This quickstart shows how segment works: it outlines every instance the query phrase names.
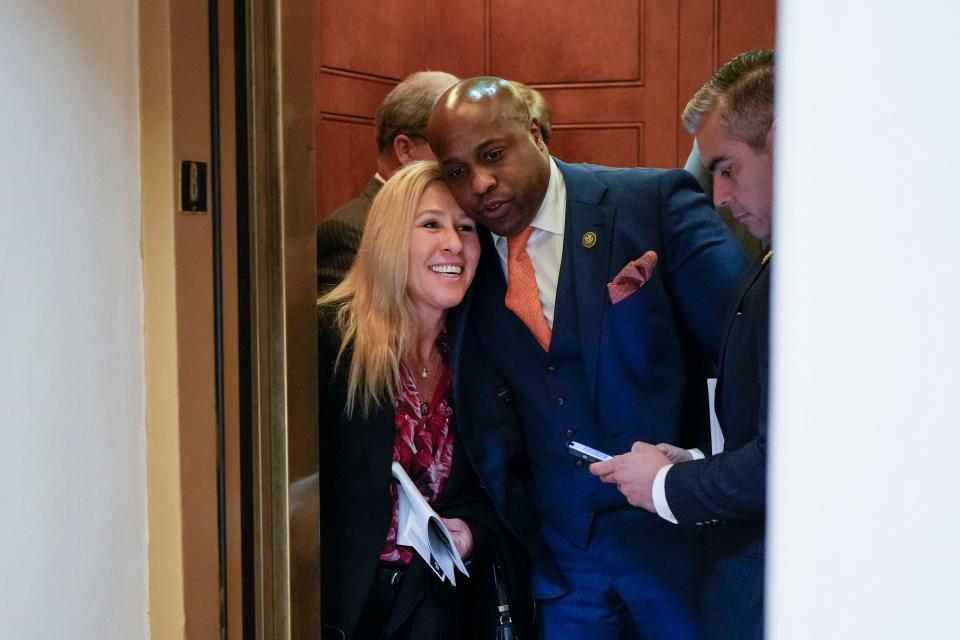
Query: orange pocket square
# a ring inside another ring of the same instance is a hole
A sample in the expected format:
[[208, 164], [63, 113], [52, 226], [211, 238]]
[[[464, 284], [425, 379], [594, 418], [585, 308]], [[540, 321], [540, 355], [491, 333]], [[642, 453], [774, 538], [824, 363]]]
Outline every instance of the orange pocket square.
[[658, 260], [657, 254], [652, 251], [648, 251], [639, 258], [628, 263], [613, 279], [607, 286], [612, 304], [616, 304], [634, 293], [650, 279]]

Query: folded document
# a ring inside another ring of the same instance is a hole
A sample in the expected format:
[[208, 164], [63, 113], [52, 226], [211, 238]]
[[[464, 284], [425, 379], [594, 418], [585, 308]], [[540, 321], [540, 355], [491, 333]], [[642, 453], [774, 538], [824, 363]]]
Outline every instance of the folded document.
[[391, 474], [398, 480], [400, 488], [398, 495], [398, 520], [397, 543], [414, 548], [441, 580], [447, 579], [452, 585], [456, 585], [454, 568], [470, 577], [457, 551], [451, 534], [400, 464], [393, 461]]

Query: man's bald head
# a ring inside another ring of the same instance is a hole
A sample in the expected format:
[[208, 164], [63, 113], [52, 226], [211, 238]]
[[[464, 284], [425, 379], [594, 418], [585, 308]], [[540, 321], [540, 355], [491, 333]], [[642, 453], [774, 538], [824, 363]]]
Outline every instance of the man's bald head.
[[491, 77], [475, 77], [460, 82], [449, 88], [438, 100], [434, 110], [434, 115], [445, 109], [453, 112], [478, 108], [496, 108], [499, 116], [507, 120], [512, 120], [525, 127], [531, 118], [526, 99], [518, 88], [511, 82], [501, 78]]
[[514, 235], [528, 226], [538, 210], [547, 188], [550, 172], [549, 158], [537, 122], [531, 118], [527, 104], [521, 92], [510, 81], [493, 77], [478, 77], [462, 81], [445, 92], [438, 101], [428, 124], [427, 137], [440, 163], [444, 178], [461, 207], [470, 215], [499, 235]]

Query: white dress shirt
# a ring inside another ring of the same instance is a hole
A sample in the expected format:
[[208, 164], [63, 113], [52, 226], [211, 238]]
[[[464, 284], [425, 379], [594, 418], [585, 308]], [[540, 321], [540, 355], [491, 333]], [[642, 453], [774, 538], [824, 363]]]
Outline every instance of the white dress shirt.
[[[654, 505], [659, 516], [674, 524], [678, 524], [677, 520], [669, 506], [665, 493], [665, 482], [668, 471], [673, 465], [669, 464], [659, 470], [655, 477], [652, 489], [652, 497]], [[708, 399], [710, 410], [711, 444], [712, 456], [724, 451], [724, 438], [721, 426], [715, 410], [716, 378], [709, 378], [707, 382]], [[704, 459], [704, 454], [698, 449], [688, 449], [693, 460]]]
[[[537, 281], [541, 305], [548, 325], [552, 331], [555, 309], [557, 288], [562, 257], [566, 204], [566, 191], [563, 176], [553, 159], [549, 157], [550, 167], [550, 177], [544, 198], [530, 225], [535, 228], [526, 245], [527, 252], [532, 262]], [[491, 234], [505, 276], [508, 280], [508, 246], [506, 237]]]
[[[674, 524], [679, 524], [668, 504], [665, 493], [665, 481], [668, 471], [672, 468], [673, 464], [668, 464], [660, 469], [655, 477], [652, 489], [653, 501], [658, 515], [662, 518]], [[693, 460], [696, 460], [705, 458], [704, 454], [698, 449], [689, 449], [688, 451], [691, 455]]]

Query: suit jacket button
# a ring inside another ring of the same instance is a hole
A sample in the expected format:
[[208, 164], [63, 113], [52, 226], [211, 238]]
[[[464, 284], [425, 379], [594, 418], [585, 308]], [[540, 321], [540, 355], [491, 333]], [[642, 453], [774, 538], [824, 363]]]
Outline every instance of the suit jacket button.
[[546, 368], [547, 373], [552, 373], [556, 372], [556, 366], [554, 365], [548, 365]]
[[561, 396], [556, 397], [556, 402], [558, 406], [563, 406], [565, 402], [565, 399]]
[[575, 430], [571, 429], [567, 429], [564, 434], [566, 439], [569, 440], [567, 441], [572, 440], [575, 434]]

